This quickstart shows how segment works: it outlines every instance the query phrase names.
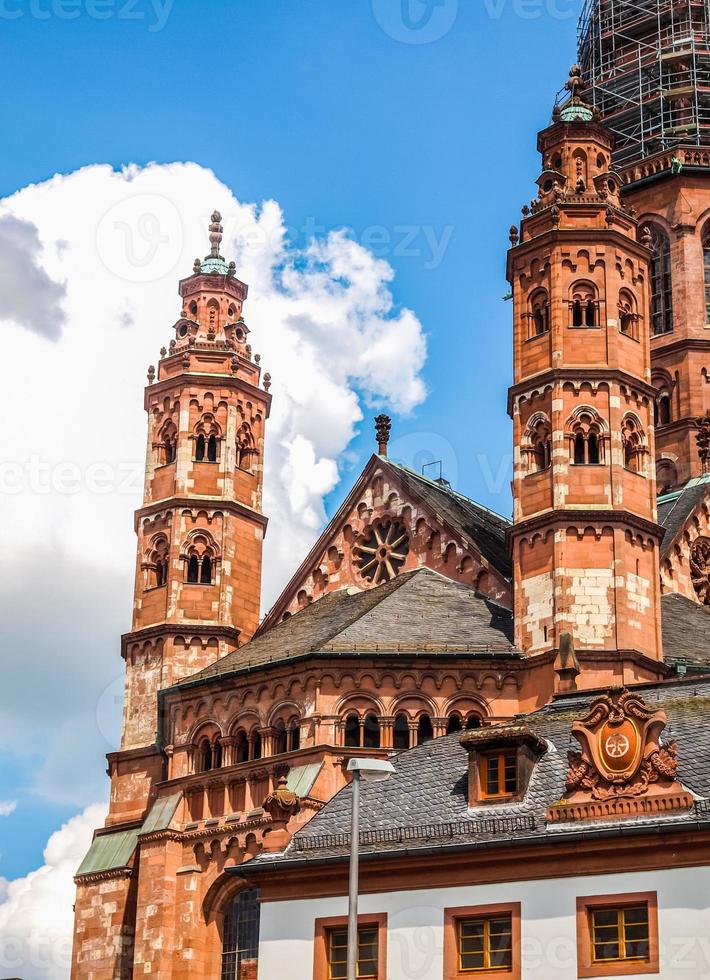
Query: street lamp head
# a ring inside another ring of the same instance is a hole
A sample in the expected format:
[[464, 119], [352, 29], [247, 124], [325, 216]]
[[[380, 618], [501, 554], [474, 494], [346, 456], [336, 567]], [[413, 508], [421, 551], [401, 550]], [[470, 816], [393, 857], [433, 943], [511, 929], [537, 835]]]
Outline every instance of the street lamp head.
[[370, 782], [380, 782], [386, 780], [396, 770], [390, 761], [367, 758], [350, 758], [348, 762], [347, 769], [349, 772], [358, 773], [361, 779]]

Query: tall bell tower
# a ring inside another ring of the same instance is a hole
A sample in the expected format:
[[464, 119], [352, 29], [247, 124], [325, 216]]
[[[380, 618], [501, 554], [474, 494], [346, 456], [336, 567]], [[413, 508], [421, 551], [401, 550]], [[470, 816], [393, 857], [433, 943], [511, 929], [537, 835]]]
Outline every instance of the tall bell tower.
[[511, 536], [514, 569], [516, 641], [524, 651], [560, 657], [571, 641], [578, 686], [656, 676], [662, 655], [660, 634], [659, 541], [655, 504], [653, 389], [651, 385], [649, 330], [649, 240], [620, 197], [621, 181], [612, 164], [613, 137], [579, 96], [582, 83], [578, 67], [573, 69], [567, 86], [570, 95], [537, 140], [543, 163], [536, 199], [523, 209], [522, 229], [512, 228], [508, 268], [514, 303], [514, 381], [508, 400], [514, 424], [514, 524]]
[[210, 254], [194, 263], [193, 274], [178, 283], [182, 306], [168, 349], [162, 348], [157, 372], [150, 366], [145, 397], [148, 426], [144, 502], [136, 514], [137, 554], [132, 631], [123, 637], [126, 679], [122, 750], [153, 744], [158, 691], [205, 667], [249, 640], [259, 622], [262, 545], [266, 524], [262, 509], [264, 429], [270, 406], [269, 374], [261, 380], [260, 357], [253, 354], [242, 309], [249, 288], [236, 277], [234, 262], [227, 263], [219, 253], [223, 230], [219, 212], [214, 212], [209, 228]]

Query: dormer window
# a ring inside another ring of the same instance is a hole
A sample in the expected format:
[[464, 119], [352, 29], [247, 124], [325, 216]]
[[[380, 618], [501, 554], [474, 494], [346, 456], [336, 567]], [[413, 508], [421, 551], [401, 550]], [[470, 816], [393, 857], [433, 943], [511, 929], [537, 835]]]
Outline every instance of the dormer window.
[[460, 738], [460, 743], [469, 753], [468, 803], [470, 807], [515, 802], [519, 802], [524, 797], [534, 766], [547, 749], [547, 743], [530, 728], [521, 724], [489, 725], [464, 732]]
[[517, 765], [517, 752], [513, 750], [481, 755], [479, 776], [482, 790], [482, 797], [486, 799], [515, 797], [518, 788]]

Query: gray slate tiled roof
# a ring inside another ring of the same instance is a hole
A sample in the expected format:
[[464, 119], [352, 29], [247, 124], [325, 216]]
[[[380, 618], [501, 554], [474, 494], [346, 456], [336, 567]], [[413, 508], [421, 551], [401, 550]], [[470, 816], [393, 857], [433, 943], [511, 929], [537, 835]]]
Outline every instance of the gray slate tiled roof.
[[661, 557], [665, 557], [679, 532], [697, 505], [710, 490], [710, 483], [707, 477], [701, 477], [689, 481], [679, 493], [674, 493], [658, 498], [658, 521], [665, 529], [661, 547]]
[[518, 656], [512, 644], [512, 617], [509, 611], [467, 587], [425, 567], [401, 575], [389, 582], [372, 589], [352, 593], [348, 590], [330, 593], [207, 668], [183, 681], [179, 687], [202, 682], [240, 669], [288, 660], [318, 651], [383, 653], [410, 652], [497, 652], [509, 656]]
[[[687, 819], [687, 815], [600, 820], [579, 824], [546, 826], [545, 809], [564, 795], [568, 750], [579, 746], [571, 736], [572, 721], [584, 714], [593, 694], [563, 698], [525, 717], [525, 724], [547, 740], [550, 747], [536, 765], [523, 802], [467, 809], [467, 752], [459, 745], [459, 734], [442, 737], [393, 757], [396, 771], [385, 783], [362, 783], [361, 853], [380, 853], [451, 844], [503, 843], [523, 837], [535, 839], [556, 837], [564, 833], [616, 828], [633, 824], [650, 826]], [[648, 706], [664, 708], [669, 720], [663, 739], [677, 739], [679, 760], [678, 775], [683, 785], [700, 799], [710, 797], [710, 679], [640, 687]], [[337, 858], [347, 855], [351, 799], [350, 786], [341, 790], [295, 837], [282, 857], [258, 858], [253, 865], [310, 858]], [[710, 812], [701, 803], [691, 819], [710, 824]]]
[[678, 662], [710, 668], [710, 608], [702, 606], [680, 594], [666, 594], [661, 600], [664, 659], [671, 663]]
[[405, 492], [409, 490], [419, 496], [435, 511], [441, 514], [447, 523], [472, 541], [483, 556], [507, 579], [512, 577], [512, 566], [506, 542], [506, 533], [510, 525], [510, 521], [448, 487], [428, 479], [405, 467], [388, 460], [388, 464], [399, 471]]

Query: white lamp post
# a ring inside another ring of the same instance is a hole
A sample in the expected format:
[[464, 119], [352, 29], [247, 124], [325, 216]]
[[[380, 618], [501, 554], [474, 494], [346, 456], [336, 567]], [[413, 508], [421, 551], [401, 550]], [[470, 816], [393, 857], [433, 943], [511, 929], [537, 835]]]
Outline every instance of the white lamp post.
[[348, 763], [347, 770], [352, 773], [351, 849], [350, 857], [347, 952], [347, 980], [357, 980], [358, 922], [358, 892], [360, 783], [362, 779], [372, 782], [384, 781], [395, 771], [394, 766], [389, 761], [367, 758], [351, 758]]

